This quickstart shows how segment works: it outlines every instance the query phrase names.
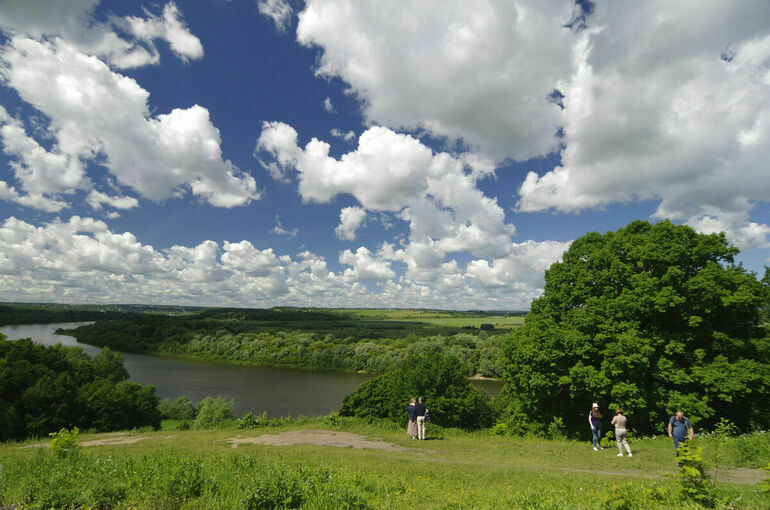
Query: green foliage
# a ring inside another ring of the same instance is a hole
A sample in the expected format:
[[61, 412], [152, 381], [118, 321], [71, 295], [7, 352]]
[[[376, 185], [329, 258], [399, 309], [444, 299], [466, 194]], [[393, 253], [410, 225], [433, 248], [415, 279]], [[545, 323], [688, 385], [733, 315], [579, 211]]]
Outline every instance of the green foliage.
[[718, 416], [731, 416], [741, 431], [770, 427], [770, 340], [760, 326], [760, 309], [767, 293], [766, 287], [733, 260], [738, 250], [728, 244], [723, 234], [704, 235], [666, 221], [654, 225], [637, 220], [616, 232], [590, 233], [574, 241], [562, 259], [545, 272], [545, 294], [533, 302], [523, 328], [513, 331], [504, 348], [501, 360], [506, 384], [499, 399], [505, 419], [516, 428], [527, 429], [527, 420], [545, 424], [553, 416], [561, 416], [569, 429], [586, 435], [585, 417], [590, 402], [599, 401], [604, 408], [622, 407], [638, 432], [647, 434], [660, 432], [667, 416], [682, 407], [692, 421], [705, 428], [715, 423]]
[[255, 415], [251, 413], [244, 413], [238, 421], [237, 428], [240, 429], [254, 429], [264, 427], [269, 425], [270, 421], [267, 416], [267, 412], [265, 411], [259, 416]]
[[105, 350], [92, 359], [79, 348], [38, 345], [27, 339], [12, 341], [0, 341], [0, 440], [19, 439], [31, 436], [45, 436], [50, 432], [75, 426], [107, 431], [147, 426], [160, 427], [160, 416], [157, 410], [158, 398], [154, 386], [143, 386], [124, 380], [125, 370], [122, 365], [122, 356]]
[[75, 427], [71, 431], [64, 428], [57, 432], [48, 434], [51, 438], [49, 449], [50, 448], [57, 457], [64, 457], [76, 454], [79, 446], [77, 439], [79, 432], [79, 428]]
[[342, 418], [338, 412], [334, 412], [322, 418], [322, 424], [329, 426], [337, 426], [342, 422]]
[[770, 433], [763, 431], [758, 431], [753, 433], [740, 436], [737, 440], [731, 443], [735, 446], [735, 460], [748, 467], [757, 468], [763, 466], [767, 459], [770, 459]]
[[292, 367], [321, 370], [365, 371], [371, 373], [383, 373], [396, 369], [407, 356], [436, 352], [454, 356], [462, 362], [469, 373], [480, 373], [485, 376], [500, 377], [502, 373], [498, 360], [506, 328], [465, 329], [446, 325], [441, 321], [470, 320], [460, 317], [432, 318], [437, 324], [419, 321], [394, 321], [386, 311], [376, 311], [377, 315], [336, 311], [306, 311], [291, 309], [250, 310], [216, 309], [182, 316], [138, 315], [128, 320], [104, 321], [67, 331], [83, 343], [110, 347], [125, 352], [175, 354], [213, 360], [234, 361], [264, 366]]
[[228, 400], [220, 396], [215, 398], [207, 397], [200, 402], [193, 428], [198, 429], [212, 429], [234, 420], [234, 401]]
[[92, 364], [97, 378], [101, 378], [116, 383], [128, 379], [129, 375], [123, 364], [124, 360], [121, 354], [113, 351], [109, 347], [105, 347], [92, 359]]
[[324, 467], [289, 467], [282, 463], [266, 462], [233, 454], [214, 459], [171, 452], [138, 456], [103, 457], [86, 455], [65, 457], [37, 456], [17, 467], [14, 479], [13, 492], [5, 495], [3, 504], [10, 503], [12, 508], [179, 508], [191, 506], [195, 508], [248, 508], [262, 509], [285, 508], [333, 508], [362, 509], [371, 508], [366, 495], [358, 486], [365, 483], [375, 491], [387, 489], [363, 477], [358, 479]]
[[197, 409], [189, 398], [185, 396], [180, 396], [174, 400], [168, 399], [161, 400], [158, 406], [159, 411], [163, 419], [192, 420], [197, 416]]
[[712, 455], [712, 462], [715, 471], [714, 476], [714, 482], [716, 483], [718, 479], [718, 473], [720, 464], [722, 460], [723, 447], [726, 441], [730, 440], [735, 436], [737, 429], [731, 421], [723, 417], [722, 417], [718, 423], [716, 424], [712, 433], [713, 440]]
[[369, 418], [384, 418], [405, 423], [408, 417], [407, 408], [410, 398], [423, 397], [434, 423], [447, 427], [459, 427], [467, 429], [474, 429], [489, 426], [494, 418], [488, 395], [482, 390], [473, 387], [467, 379], [468, 373], [461, 363], [455, 357], [431, 353], [420, 356], [411, 356], [406, 359], [399, 369], [377, 377], [360, 385], [358, 389], [344, 398], [339, 413], [344, 416], [355, 416]]
[[712, 508], [716, 505], [717, 499], [717, 494], [715, 485], [707, 475], [702, 455], [702, 447], [698, 446], [697, 447], [692, 440], [681, 443], [678, 449], [679, 455], [675, 460], [681, 465], [681, 471], [679, 475], [679, 483], [684, 497], [708, 508]]
[[567, 433], [563, 420], [559, 417], [553, 417], [552, 421], [548, 425], [546, 433], [547, 437], [555, 440], [566, 439]]
[[760, 490], [765, 493], [770, 493], [770, 463], [769, 463], [761, 469], [765, 470], [768, 474], [760, 483], [759, 486], [760, 486]]

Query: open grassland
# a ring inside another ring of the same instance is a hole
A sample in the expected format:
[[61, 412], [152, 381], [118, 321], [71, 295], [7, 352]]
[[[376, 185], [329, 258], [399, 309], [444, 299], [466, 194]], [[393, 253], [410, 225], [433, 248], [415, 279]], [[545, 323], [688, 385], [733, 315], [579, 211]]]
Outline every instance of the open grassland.
[[[178, 431], [168, 421], [160, 432], [132, 432], [127, 435], [82, 435], [80, 440], [109, 439], [108, 444], [79, 449], [76, 454], [59, 458], [48, 448], [21, 448], [19, 444], [1, 444], [2, 474], [0, 489], [3, 505], [19, 508], [53, 507], [186, 508], [526, 508], [541, 509], [700, 508], [682, 497], [673, 473], [677, 472], [671, 442], [665, 438], [632, 441], [634, 458], [618, 458], [615, 447], [594, 453], [586, 442], [500, 437], [484, 432], [469, 433], [431, 427], [428, 441], [411, 441], [400, 427], [338, 418], [331, 420], [303, 420], [252, 430], [223, 429], [203, 431]], [[720, 495], [732, 501], [730, 508], [763, 509], [770, 507], [768, 496], [757, 485], [763, 474], [753, 467], [759, 460], [745, 457], [737, 439], [723, 444], [719, 481]], [[354, 433], [366, 439], [391, 446], [386, 449], [362, 449], [302, 444], [283, 446], [243, 444], [233, 448], [228, 440], [311, 430], [327, 431], [319, 434]], [[751, 446], [752, 450], [766, 448], [767, 436]], [[714, 444], [702, 438], [706, 459]], [[127, 439], [142, 439], [132, 444], [114, 444]]]

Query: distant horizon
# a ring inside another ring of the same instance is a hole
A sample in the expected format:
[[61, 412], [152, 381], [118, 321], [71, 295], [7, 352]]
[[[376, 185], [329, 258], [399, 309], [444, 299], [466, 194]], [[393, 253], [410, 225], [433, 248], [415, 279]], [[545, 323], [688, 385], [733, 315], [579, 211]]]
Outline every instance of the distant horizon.
[[724, 232], [745, 268], [761, 274], [770, 257], [770, 2], [619, 2], [580, 0], [491, 0], [484, 2], [387, 2], [336, 0], [165, 0], [145, 5], [117, 0], [7, 1], [0, 10], [0, 299], [27, 302], [171, 302], [213, 307], [409, 308], [451, 310], [527, 310], [544, 289], [544, 271], [585, 233], [616, 231], [637, 219], [687, 224], [699, 233]]
[[0, 301], [0, 306], [5, 305], [40, 305], [44, 306], [51, 305], [82, 306], [145, 307], [156, 308], [179, 308], [202, 309], [220, 309], [267, 310], [279, 308], [301, 309], [334, 310], [404, 310], [446, 312], [481, 313], [526, 313], [530, 310], [513, 310], [491, 309], [486, 310], [476, 309], [449, 309], [427, 308], [399, 307], [321, 307], [309, 306], [277, 305], [266, 307], [215, 306], [195, 305], [159, 304], [137, 303], [78, 303], [56, 302], [32, 302], [10, 301]]

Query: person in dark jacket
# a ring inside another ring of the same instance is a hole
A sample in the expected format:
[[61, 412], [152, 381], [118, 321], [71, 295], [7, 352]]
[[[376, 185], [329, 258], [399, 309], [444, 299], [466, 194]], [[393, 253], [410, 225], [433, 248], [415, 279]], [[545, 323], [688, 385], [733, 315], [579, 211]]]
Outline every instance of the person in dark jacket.
[[427, 410], [422, 397], [419, 397], [417, 403], [415, 407], [417, 418], [416, 418], [418, 434], [418, 440], [425, 440], [425, 428], [426, 430], [425, 421], [425, 415]]
[[407, 432], [407, 434], [411, 436], [413, 440], [417, 438], [418, 432], [417, 425], [417, 421], [416, 402], [415, 398], [412, 398], [407, 409], [408, 410], [409, 418]]

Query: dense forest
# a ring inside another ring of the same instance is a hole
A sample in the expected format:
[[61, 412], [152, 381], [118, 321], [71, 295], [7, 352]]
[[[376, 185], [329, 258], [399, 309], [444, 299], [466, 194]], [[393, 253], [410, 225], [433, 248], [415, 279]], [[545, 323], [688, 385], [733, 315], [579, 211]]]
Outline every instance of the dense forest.
[[451, 355], [459, 359], [467, 375], [478, 373], [491, 377], [500, 377], [499, 353], [507, 331], [488, 327], [457, 327], [410, 321], [368, 320], [350, 316], [345, 312], [291, 309], [251, 310], [215, 309], [182, 316], [142, 315], [126, 320], [102, 321], [67, 331], [81, 342], [99, 346], [108, 346], [118, 351], [190, 356], [205, 359], [231, 361], [267, 366], [288, 367], [323, 370], [361, 371], [383, 373], [396, 369], [407, 356], [434, 353]]
[[106, 348], [92, 359], [79, 348], [37, 345], [28, 339], [9, 341], [0, 334], [0, 440], [21, 439], [31, 436], [44, 436], [61, 428], [77, 427], [102, 431], [121, 430], [144, 426], [160, 427], [158, 398], [154, 386], [142, 386], [128, 380], [121, 355]]

